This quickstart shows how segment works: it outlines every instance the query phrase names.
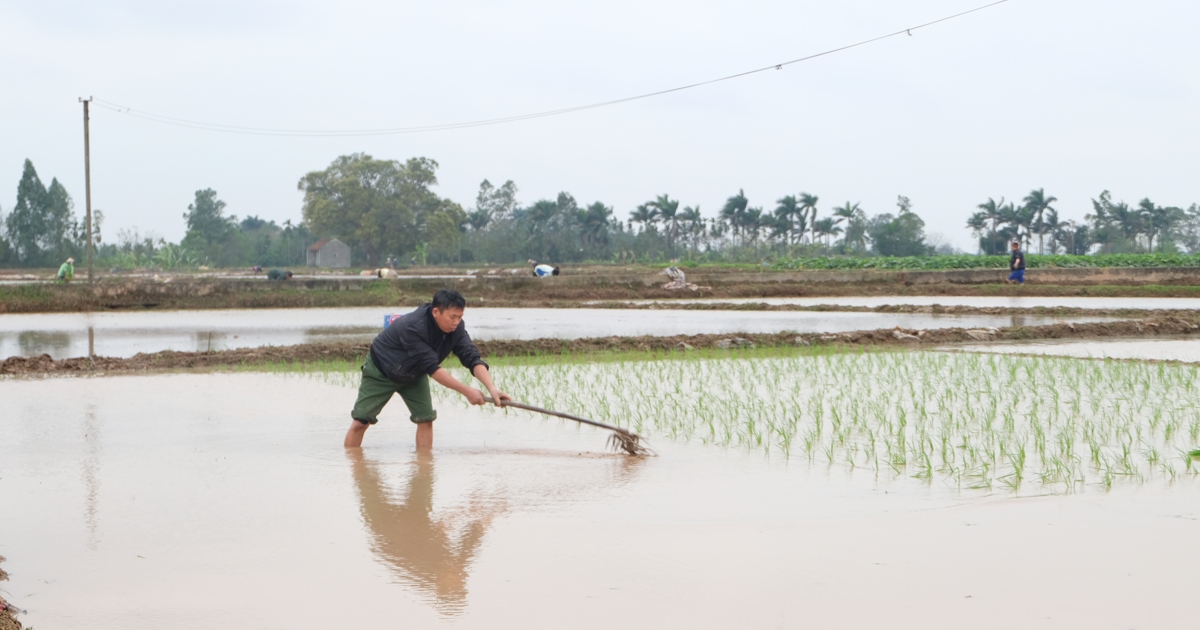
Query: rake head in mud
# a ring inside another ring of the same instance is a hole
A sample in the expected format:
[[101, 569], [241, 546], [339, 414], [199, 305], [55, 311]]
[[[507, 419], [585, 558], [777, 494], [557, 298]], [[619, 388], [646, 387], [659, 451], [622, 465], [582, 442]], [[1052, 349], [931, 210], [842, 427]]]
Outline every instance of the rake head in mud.
[[632, 456], [653, 456], [657, 454], [654, 451], [642, 443], [642, 438], [636, 434], [619, 430], [613, 432], [610, 436], [607, 443], [609, 448], [615, 452], [623, 452]]

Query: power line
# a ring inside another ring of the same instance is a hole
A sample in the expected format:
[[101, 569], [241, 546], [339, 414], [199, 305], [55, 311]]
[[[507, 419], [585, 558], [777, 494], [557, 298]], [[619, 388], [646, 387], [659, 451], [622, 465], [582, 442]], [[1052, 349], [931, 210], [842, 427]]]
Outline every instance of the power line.
[[1005, 3], [1010, 0], [998, 0], [991, 3], [935, 20], [851, 44], [775, 64], [712, 79], [647, 93], [589, 104], [520, 115], [464, 122], [423, 126], [354, 130], [323, 130], [277, 129], [228, 125], [196, 121], [160, 115], [138, 110], [100, 99], [94, 101], [97, 106], [133, 117], [159, 123], [202, 130], [252, 135], [308, 137], [341, 137], [407, 134], [450, 130], [500, 124], [571, 113], [615, 105], [664, 95], [740, 78], [772, 70], [781, 70], [787, 66], [830, 55], [902, 35], [910, 35], [915, 31], [982, 11]]

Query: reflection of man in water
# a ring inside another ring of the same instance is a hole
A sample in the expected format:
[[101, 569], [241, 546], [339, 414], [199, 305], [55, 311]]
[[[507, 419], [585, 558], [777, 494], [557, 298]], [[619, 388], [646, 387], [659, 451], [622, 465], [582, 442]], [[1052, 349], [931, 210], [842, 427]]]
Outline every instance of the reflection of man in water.
[[[491, 522], [506, 510], [505, 505], [474, 502], [459, 512], [435, 519], [432, 504], [434, 468], [432, 455], [427, 452], [418, 453], [407, 489], [400, 500], [391, 500], [376, 465], [364, 460], [361, 449], [346, 451], [353, 465], [354, 476], [360, 497], [362, 514], [375, 555], [403, 581], [414, 585], [419, 592], [436, 600], [436, 607], [443, 613], [459, 612], [465, 606], [467, 593], [466, 583], [469, 567]], [[455, 542], [454, 530], [461, 530]], [[456, 527], [464, 521], [466, 527]]]

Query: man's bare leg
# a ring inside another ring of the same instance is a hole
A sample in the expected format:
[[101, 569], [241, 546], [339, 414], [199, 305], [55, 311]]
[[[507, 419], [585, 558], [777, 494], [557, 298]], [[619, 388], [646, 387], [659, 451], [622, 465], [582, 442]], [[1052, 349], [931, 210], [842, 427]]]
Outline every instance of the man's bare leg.
[[370, 425], [352, 419], [351, 425], [347, 432], [344, 442], [344, 448], [357, 448], [361, 447], [363, 436]]
[[416, 448], [418, 452], [431, 450], [433, 442], [433, 421], [417, 423], [416, 436]]

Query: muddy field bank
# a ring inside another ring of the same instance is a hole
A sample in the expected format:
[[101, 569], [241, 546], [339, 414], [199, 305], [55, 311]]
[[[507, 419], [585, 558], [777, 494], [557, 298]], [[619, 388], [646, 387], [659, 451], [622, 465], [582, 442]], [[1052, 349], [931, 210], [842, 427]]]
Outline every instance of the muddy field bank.
[[[999, 341], [1062, 339], [1145, 338], [1164, 336], [1200, 335], [1200, 315], [1173, 315], [1139, 320], [983, 329], [953, 328], [921, 331], [896, 329], [884, 329], [833, 334], [799, 334], [786, 332], [771, 334], [680, 335], [659, 337], [613, 337], [574, 339], [496, 340], [476, 342], [485, 357], [506, 357], [603, 354], [618, 352], [685, 352], [698, 349], [735, 350], [743, 348], [795, 347], [799, 346], [930, 347], [937, 345]], [[0, 375], [119, 373], [160, 370], [230, 368], [336, 361], [357, 361], [365, 357], [369, 345], [364, 343], [316, 344], [203, 352], [183, 352], [167, 351], [124, 358], [88, 357], [54, 360], [48, 354], [37, 357], [11, 357], [0, 363]]]
[[125, 309], [204, 309], [306, 307], [387, 306], [419, 305], [437, 289], [449, 287], [463, 291], [471, 304], [501, 307], [571, 307], [587, 301], [619, 301], [636, 299], [877, 296], [1080, 296], [1103, 297], [1200, 297], [1200, 275], [1175, 278], [1162, 273], [1122, 279], [1111, 274], [1097, 275], [1094, 270], [1053, 270], [1065, 273], [1056, 281], [1015, 286], [1000, 283], [999, 277], [984, 276], [981, 283], [958, 282], [954, 272], [892, 273], [842, 277], [844, 272], [735, 273], [699, 275], [694, 280], [705, 288], [695, 291], [675, 291], [662, 289], [664, 275], [562, 277], [544, 280], [514, 277], [363, 279], [355, 277], [310, 278], [273, 283], [260, 278], [232, 279], [173, 276], [151, 279], [104, 278], [92, 285], [80, 282], [71, 285], [35, 284], [0, 286], [0, 313], [79, 312]]

